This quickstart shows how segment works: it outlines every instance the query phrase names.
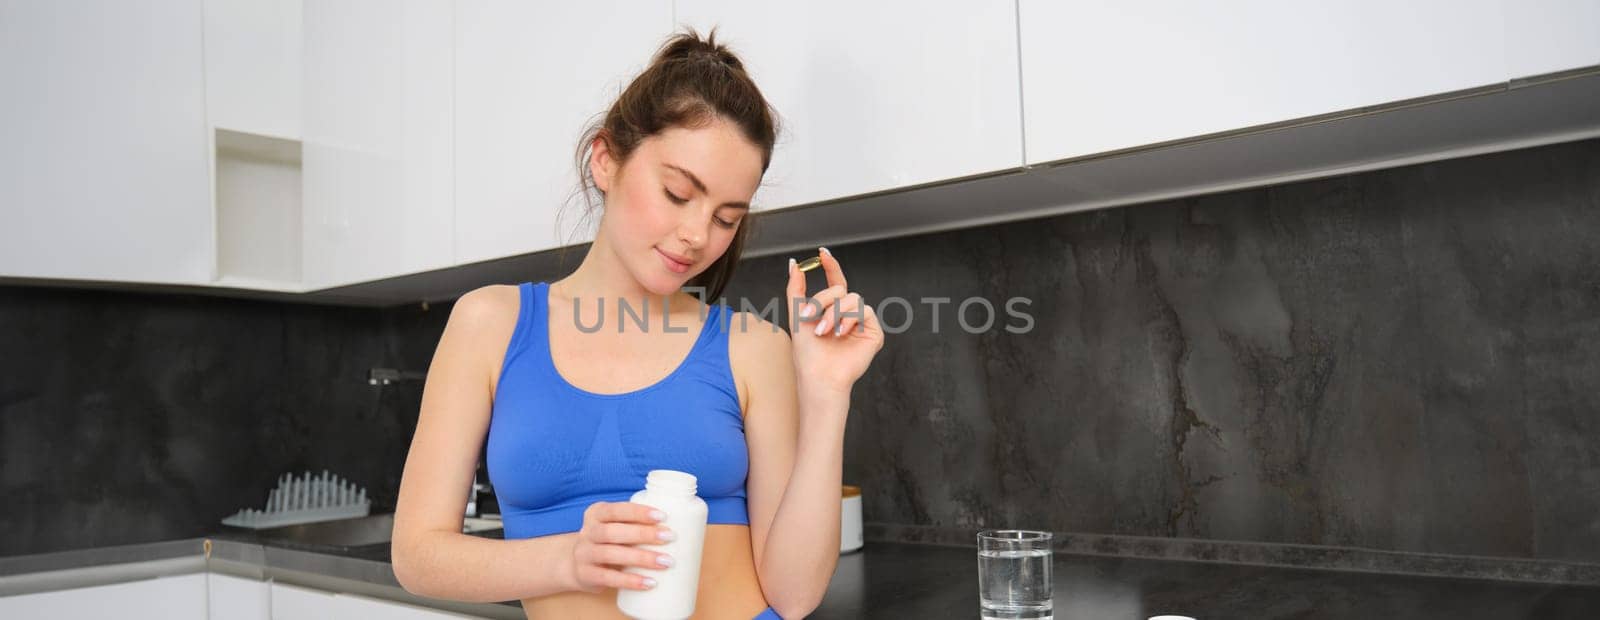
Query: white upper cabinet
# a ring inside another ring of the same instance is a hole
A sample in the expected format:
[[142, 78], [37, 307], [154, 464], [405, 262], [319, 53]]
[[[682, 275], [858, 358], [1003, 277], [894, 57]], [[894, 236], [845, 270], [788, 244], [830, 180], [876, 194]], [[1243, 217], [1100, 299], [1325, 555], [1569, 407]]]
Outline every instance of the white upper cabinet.
[[[671, 30], [671, 4], [667, 0], [539, 3], [510, 0], [461, 0], [455, 6], [455, 260], [460, 264], [542, 250], [592, 240], [591, 225], [578, 226], [584, 212], [574, 158], [583, 127], [603, 114], [621, 91], [643, 68]], [[558, 230], [556, 217], [565, 205]]]
[[[718, 35], [741, 59], [778, 114], [780, 131], [773, 161], [753, 202], [758, 211], [832, 201], [1473, 89], [1600, 64], [1600, 0], [1312, 0], [1308, 1], [1074, 0], [759, 3], [730, 0], [527, 2], [520, 0], [0, 0], [0, 277], [228, 286], [306, 293], [577, 244], [593, 239], [574, 160], [581, 134], [646, 66], [667, 36], [685, 27]], [[915, 228], [931, 211], [919, 202], [917, 216], [886, 224], [879, 209], [852, 212], [827, 233], [837, 239]], [[1237, 182], [1220, 172], [1193, 171], [1192, 188]], [[1294, 145], [1301, 155], [1340, 146], [1327, 139]]]
[[1022, 164], [1015, 12], [1012, 2], [851, 2], [841, 1], [762, 3], [733, 0], [677, 0], [676, 21], [705, 33], [716, 25], [719, 39], [740, 55], [758, 86], [777, 110], [783, 124], [774, 158], [754, 201], [757, 209], [781, 208], [1018, 167]]
[[1600, 66], [1600, 0], [1503, 0], [1509, 75], [1513, 79], [1584, 67]]
[[210, 283], [213, 268], [202, 50], [202, 8], [200, 0], [155, 0], [133, 3], [116, 0], [83, 0], [72, 2], [0, 2], [0, 137], [0, 266], [0, 276], [191, 284]]
[[303, 12], [301, 0], [205, 0], [205, 79], [208, 123], [210, 131], [215, 212], [217, 285], [289, 291], [302, 290], [302, 197], [301, 152], [304, 71]]
[[205, 84], [208, 116], [211, 126], [237, 131], [298, 140], [301, 134], [302, 92], [302, 3], [298, 0], [204, 0], [205, 20]]
[[1318, 0], [1311, 2], [1243, 0], [1221, 4], [1178, 0], [1019, 1], [1027, 160], [1036, 163], [1150, 144], [1504, 82], [1506, 78], [1506, 42], [1500, 0]]
[[448, 266], [452, 261], [452, 78], [453, 74], [452, 3], [448, 0], [320, 0], [304, 4], [304, 133], [302, 149], [303, 282], [313, 289], [378, 279]]

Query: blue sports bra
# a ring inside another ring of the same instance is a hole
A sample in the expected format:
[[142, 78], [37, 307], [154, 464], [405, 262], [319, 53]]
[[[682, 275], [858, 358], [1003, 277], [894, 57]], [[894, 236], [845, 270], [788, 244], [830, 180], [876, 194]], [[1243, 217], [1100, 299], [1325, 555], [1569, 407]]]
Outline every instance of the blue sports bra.
[[[674, 469], [696, 475], [699, 496], [708, 504], [708, 524], [748, 524], [745, 487], [749, 463], [742, 414], [728, 356], [728, 323], [733, 310], [723, 304], [711, 305], [700, 333], [687, 358], [666, 377], [649, 386], [622, 394], [596, 394], [571, 385], [556, 371], [549, 348], [548, 283], [521, 283], [519, 315], [505, 355], [494, 398], [485, 451], [489, 476], [502, 512], [505, 539], [517, 539], [579, 531], [586, 508], [595, 501], [622, 502], [644, 487], [646, 474], [653, 469]], [[648, 329], [662, 329], [659, 308], [653, 305]], [[615, 329], [613, 308], [602, 328]]]

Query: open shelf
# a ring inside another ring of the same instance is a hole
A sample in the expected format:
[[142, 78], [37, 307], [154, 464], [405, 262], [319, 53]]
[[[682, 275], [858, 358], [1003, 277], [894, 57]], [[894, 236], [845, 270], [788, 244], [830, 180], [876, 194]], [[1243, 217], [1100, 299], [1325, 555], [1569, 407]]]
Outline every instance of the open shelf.
[[217, 284], [297, 292], [302, 290], [302, 162], [300, 141], [217, 128], [214, 135], [215, 195], [217, 246]]

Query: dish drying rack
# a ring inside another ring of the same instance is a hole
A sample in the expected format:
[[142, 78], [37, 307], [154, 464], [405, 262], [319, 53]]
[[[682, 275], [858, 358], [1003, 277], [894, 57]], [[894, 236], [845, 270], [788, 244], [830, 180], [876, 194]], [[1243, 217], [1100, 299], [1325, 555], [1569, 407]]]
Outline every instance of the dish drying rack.
[[262, 529], [288, 525], [368, 516], [372, 502], [368, 501], [366, 489], [330, 473], [326, 468], [315, 478], [309, 470], [300, 479], [288, 472], [278, 479], [278, 487], [270, 491], [264, 509], [245, 508], [222, 520], [223, 525], [254, 529]]

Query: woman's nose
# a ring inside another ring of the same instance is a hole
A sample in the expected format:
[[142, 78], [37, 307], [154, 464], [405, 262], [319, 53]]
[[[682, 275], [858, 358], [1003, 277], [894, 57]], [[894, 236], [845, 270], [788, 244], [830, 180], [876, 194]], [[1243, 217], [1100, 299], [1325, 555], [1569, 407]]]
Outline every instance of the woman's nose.
[[688, 215], [680, 224], [679, 231], [680, 239], [694, 248], [703, 244], [707, 235], [706, 231], [710, 224], [711, 216], [703, 214]]

